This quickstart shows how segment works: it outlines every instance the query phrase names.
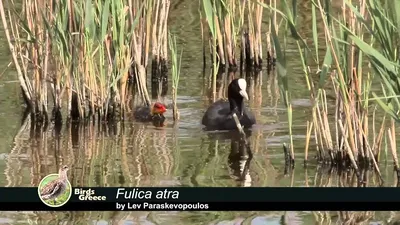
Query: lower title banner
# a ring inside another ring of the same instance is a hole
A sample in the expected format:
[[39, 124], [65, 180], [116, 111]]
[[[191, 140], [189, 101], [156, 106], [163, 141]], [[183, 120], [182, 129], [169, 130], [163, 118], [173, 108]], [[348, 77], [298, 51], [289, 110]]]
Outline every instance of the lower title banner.
[[369, 210], [373, 211], [380, 210], [400, 210], [400, 188], [283, 188], [279, 187], [275, 188], [270, 187], [262, 188], [196, 188], [192, 187], [154, 188], [143, 187], [137, 188], [126, 187], [110, 188], [69, 187], [56, 186], [48, 189], [18, 187], [12, 188], [0, 188], [0, 211], [30, 210], [39, 211], [43, 210], [48, 211], [163, 211], [265, 211], [271, 210], [276, 211], [284, 210], [288, 211], [315, 210], [342, 210], [357, 211]]

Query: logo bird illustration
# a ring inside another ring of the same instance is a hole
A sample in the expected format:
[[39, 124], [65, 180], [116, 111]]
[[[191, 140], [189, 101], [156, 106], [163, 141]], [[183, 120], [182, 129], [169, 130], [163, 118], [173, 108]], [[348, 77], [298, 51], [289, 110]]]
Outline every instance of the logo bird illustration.
[[54, 200], [54, 204], [56, 203], [56, 199], [65, 192], [67, 185], [68, 180], [67, 176], [67, 172], [70, 168], [67, 166], [63, 166], [63, 167], [59, 169], [59, 177], [56, 179], [46, 184], [41, 190], [40, 194], [43, 200], [48, 200], [50, 199]]

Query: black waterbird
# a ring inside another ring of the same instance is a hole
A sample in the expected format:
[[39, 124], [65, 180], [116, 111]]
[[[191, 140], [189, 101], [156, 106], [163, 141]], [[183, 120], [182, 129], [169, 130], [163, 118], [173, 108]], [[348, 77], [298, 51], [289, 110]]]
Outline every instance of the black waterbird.
[[223, 100], [219, 100], [213, 103], [207, 110], [204, 115], [202, 119], [202, 124], [206, 126], [206, 130], [231, 130], [238, 129], [232, 115], [235, 113], [238, 117], [241, 124], [244, 128], [249, 128], [257, 122], [253, 113], [245, 107], [244, 103], [244, 99], [248, 100], [248, 95], [246, 91], [247, 85], [246, 79], [241, 78], [232, 80], [228, 87], [228, 101]]

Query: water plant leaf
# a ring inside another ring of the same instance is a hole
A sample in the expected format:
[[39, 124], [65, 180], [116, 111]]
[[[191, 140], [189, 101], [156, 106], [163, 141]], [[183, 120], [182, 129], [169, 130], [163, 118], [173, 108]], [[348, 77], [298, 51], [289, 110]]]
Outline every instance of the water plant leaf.
[[[397, 86], [396, 85], [392, 80], [389, 79], [387, 79], [391, 77], [388, 77], [386, 71], [379, 65], [375, 65], [378, 64], [374, 61], [372, 61], [373, 68], [375, 69], [381, 78], [386, 87], [383, 90], [386, 97], [386, 91], [388, 91], [392, 94], [390, 95], [395, 95], [400, 94], [400, 87], [397, 91], [393, 88]], [[394, 100], [400, 108], [400, 103], [399, 98], [392, 98], [388, 101]]]
[[316, 8], [314, 4], [312, 3], [311, 2], [312, 8], [312, 28], [313, 38], [315, 50], [315, 53], [318, 66], [319, 64], [319, 56], [318, 52], [319, 48], [318, 41], [318, 30], [317, 23]]
[[215, 31], [214, 33], [215, 26], [213, 13], [213, 9], [212, 5], [211, 0], [203, 0], [203, 5], [204, 11], [206, 15], [206, 19], [210, 28], [211, 34], [212, 32], [213, 37], [215, 37]]
[[119, 44], [122, 45], [124, 44], [124, 40], [126, 35], [125, 31], [125, 27], [126, 19], [125, 21], [126, 13], [122, 4], [121, 3], [121, 7], [118, 9], [120, 10], [118, 14], [119, 14], [120, 17], [118, 23], [120, 25], [119, 28]]
[[296, 0], [292, 0], [293, 17], [293, 21], [295, 25], [296, 24], [297, 12], [297, 2]]
[[116, 41], [117, 36], [118, 32], [117, 21], [118, 20], [117, 17], [118, 15], [116, 11], [117, 5], [116, 1], [117, 3], [118, 1], [116, 0], [112, 0], [111, 7], [112, 5], [111, 9], [112, 19], [113, 17], [112, 22], [112, 28], [113, 26], [112, 33], [112, 37], [113, 41]]
[[375, 92], [372, 93], [372, 94], [377, 102], [386, 113], [388, 114], [394, 119], [398, 122], [400, 122], [400, 118], [399, 117], [395, 112], [393, 109], [391, 104], [386, 104], [377, 96]]
[[106, 32], [107, 32], [108, 22], [110, 10], [110, 0], [106, 0], [103, 6], [101, 21], [101, 30], [100, 39], [102, 42], [105, 38]]
[[400, 66], [390, 61], [385, 57], [378, 51], [363, 41], [358, 37], [355, 35], [350, 35], [350, 37], [352, 40], [358, 47], [361, 50], [371, 58], [378, 64], [380, 64], [386, 68], [389, 71], [395, 74], [397, 73], [396, 69], [395, 68]]
[[332, 64], [332, 60], [331, 48], [327, 48], [327, 50], [324, 59], [322, 69], [320, 75], [319, 84], [319, 88], [323, 88], [327, 75]]
[[66, 7], [62, 10], [63, 9], [60, 9], [61, 13], [60, 11], [61, 16], [60, 16], [55, 19], [60, 19], [61, 27], [62, 27], [62, 31], [67, 31], [68, 27], [68, 7]]
[[[399, 1], [393, 1], [394, 7], [391, 9], [393, 9], [393, 13], [396, 18], [397, 28], [398, 29], [400, 29], [400, 3]], [[399, 35], [400, 37], [400, 32]]]
[[90, 37], [94, 37], [95, 33], [95, 28], [96, 28], [93, 20], [94, 16], [93, 12], [93, 8], [92, 1], [90, 0], [86, 0], [85, 11], [85, 20], [84, 18], [85, 24], [85, 29], [89, 36]]
[[275, 29], [275, 25], [273, 21], [274, 20], [270, 20], [272, 21], [271, 29], [271, 33], [273, 38], [273, 41], [275, 48], [277, 58], [276, 63], [277, 70], [278, 74], [278, 81], [282, 96], [284, 97], [284, 102], [286, 107], [290, 106], [289, 105], [289, 101], [287, 92], [289, 89], [288, 85], [287, 76], [286, 61], [284, 53], [282, 51], [278, 37]]
[[139, 22], [140, 15], [142, 14], [142, 11], [144, 7], [144, 3], [143, 2], [132, 24], [132, 30], [136, 27]]

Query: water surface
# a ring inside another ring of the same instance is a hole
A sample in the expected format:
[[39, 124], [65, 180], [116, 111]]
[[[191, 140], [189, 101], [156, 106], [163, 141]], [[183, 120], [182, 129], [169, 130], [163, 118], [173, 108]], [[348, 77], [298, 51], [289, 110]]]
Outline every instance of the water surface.
[[[69, 178], [73, 186], [111, 187], [116, 186], [181, 186], [202, 187], [206, 186], [221, 187], [251, 186], [256, 187], [285, 186], [341, 186], [344, 179], [336, 174], [329, 174], [312, 160], [306, 170], [302, 167], [305, 143], [306, 121], [311, 119], [305, 80], [297, 53], [297, 47], [293, 42], [288, 44], [287, 57], [294, 111], [294, 145], [297, 165], [293, 171], [285, 171], [282, 144], [288, 143], [287, 114], [280, 97], [275, 74], [264, 71], [259, 75], [261, 79], [249, 81], [252, 86], [249, 90], [250, 100], [248, 104], [257, 117], [257, 124], [253, 129], [250, 139], [250, 145], [254, 156], [247, 171], [243, 171], [246, 163], [246, 157], [240, 157], [237, 153], [239, 146], [235, 139], [228, 136], [223, 137], [204, 132], [200, 123], [202, 115], [210, 102], [207, 97], [208, 81], [203, 77], [211, 74], [208, 69], [204, 72], [202, 66], [202, 49], [197, 1], [183, 0], [172, 3], [170, 22], [171, 29], [179, 36], [179, 46], [184, 48], [178, 103], [181, 119], [175, 125], [172, 121], [172, 109], [166, 114], [168, 122], [166, 127], [158, 129], [151, 125], [132, 122], [127, 122], [113, 126], [88, 127], [64, 125], [58, 134], [51, 125], [45, 132], [37, 134], [31, 132], [29, 119], [22, 124], [21, 120], [24, 109], [15, 72], [10, 68], [0, 75], [0, 172], [0, 186], [36, 186], [45, 175], [56, 172], [61, 164], [71, 165]], [[221, 225], [234, 224], [316, 224], [325, 213], [299, 212], [75, 212], [58, 213], [40, 212], [0, 212], [0, 224], [217, 224]], [[11, 60], [3, 31], [0, 31], [0, 71], [4, 70]], [[381, 224], [394, 213], [365, 213], [359, 218], [369, 218], [367, 224]], [[393, 186], [394, 180], [392, 162], [379, 164], [387, 186]], [[299, 24], [310, 24], [311, 11], [307, 1], [303, 1], [299, 7]], [[377, 182], [376, 175], [369, 173], [368, 186], [375, 186]], [[331, 221], [341, 221], [347, 216], [333, 213]], [[315, 156], [315, 148], [313, 144], [310, 148], [310, 159]], [[304, 35], [310, 34], [310, 27], [304, 25]], [[170, 94], [163, 100], [170, 104]], [[237, 77], [240, 73], [230, 74]], [[348, 185], [354, 184], [350, 180]]]

